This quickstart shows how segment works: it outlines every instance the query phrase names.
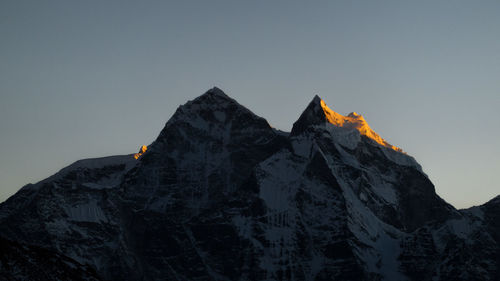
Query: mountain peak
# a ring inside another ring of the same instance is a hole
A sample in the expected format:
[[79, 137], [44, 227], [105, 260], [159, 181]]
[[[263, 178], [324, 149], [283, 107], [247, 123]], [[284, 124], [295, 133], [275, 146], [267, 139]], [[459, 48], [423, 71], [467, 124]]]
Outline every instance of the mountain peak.
[[190, 107], [194, 105], [195, 108], [202, 107], [220, 108], [229, 106], [239, 104], [237, 101], [227, 95], [224, 91], [217, 87], [213, 87], [205, 92], [205, 93], [199, 96], [193, 100], [188, 102], [184, 106]]
[[167, 123], [157, 139], [158, 141], [162, 141], [170, 128], [182, 128], [182, 130], [195, 130], [199, 132], [203, 132], [209, 135], [219, 137], [228, 132], [229, 128], [234, 129], [240, 127], [245, 127], [249, 130], [251, 126], [256, 131], [261, 130], [272, 130], [267, 121], [263, 118], [258, 116], [232, 98], [227, 95], [219, 88], [213, 87], [200, 96], [178, 107], [174, 114]]
[[399, 152], [403, 152], [402, 149], [390, 144], [370, 128], [363, 116], [355, 112], [351, 112], [346, 117], [338, 113], [329, 108], [324, 101], [319, 96], [315, 95], [313, 99], [296, 122], [294, 123], [291, 134], [293, 135], [297, 135], [303, 132], [308, 127], [314, 125], [319, 125], [329, 123], [337, 127], [357, 130], [361, 135], [365, 136], [383, 146]]
[[291, 135], [298, 135], [307, 129], [308, 126], [322, 124], [326, 122], [326, 117], [322, 108], [321, 102], [322, 104], [323, 100], [317, 95], [315, 95], [311, 102], [310, 102], [297, 121], [293, 125]]
[[313, 101], [312, 99], [311, 103], [318, 104], [323, 100], [316, 94], [313, 98]]
[[[221, 89], [217, 87], [213, 87], [205, 92], [205, 93], [186, 103], [180, 106], [174, 115], [172, 119], [176, 120], [179, 118], [186, 118], [180, 116], [190, 115], [188, 116], [194, 117], [199, 116], [202, 112], [209, 111], [223, 111], [229, 108], [238, 107], [243, 107], [233, 99], [226, 94]], [[201, 114], [202, 115], [207, 115], [206, 114]]]
[[202, 96], [208, 95], [206, 96], [215, 96], [225, 98], [229, 98], [229, 95], [228, 97], [226, 93], [219, 88], [215, 86], [214, 87], [205, 92]]

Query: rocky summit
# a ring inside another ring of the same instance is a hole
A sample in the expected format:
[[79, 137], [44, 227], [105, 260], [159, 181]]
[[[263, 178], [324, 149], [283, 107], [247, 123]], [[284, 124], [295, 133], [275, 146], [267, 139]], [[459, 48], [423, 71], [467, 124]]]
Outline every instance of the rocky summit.
[[500, 280], [500, 196], [483, 205], [458, 211], [437, 195], [434, 186], [417, 162], [400, 148], [390, 144], [372, 130], [364, 118], [355, 112], [343, 117], [329, 108], [316, 95], [288, 133], [273, 129], [264, 118], [257, 116], [215, 87], [197, 98], [179, 107], [152, 144], [141, 147], [139, 153], [78, 161], [43, 181], [25, 186], [0, 206], [0, 280], [420, 280]]

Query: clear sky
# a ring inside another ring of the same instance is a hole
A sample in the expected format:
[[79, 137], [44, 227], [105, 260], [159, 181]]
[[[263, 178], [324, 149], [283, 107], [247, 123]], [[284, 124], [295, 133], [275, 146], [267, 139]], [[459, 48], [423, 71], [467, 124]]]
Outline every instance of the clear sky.
[[216, 85], [278, 129], [288, 130], [316, 93], [323, 98], [331, 109], [343, 114], [355, 111], [363, 115], [374, 130], [391, 143], [402, 148], [417, 159], [436, 186], [437, 193], [458, 208], [481, 204], [499, 194], [500, 152], [500, 1], [211, 1], [45, 1], [1, 0], [0, 8], [0, 201], [5, 200], [26, 183], [39, 181], [78, 159], [136, 152], [140, 145], [151, 143], [178, 106]]

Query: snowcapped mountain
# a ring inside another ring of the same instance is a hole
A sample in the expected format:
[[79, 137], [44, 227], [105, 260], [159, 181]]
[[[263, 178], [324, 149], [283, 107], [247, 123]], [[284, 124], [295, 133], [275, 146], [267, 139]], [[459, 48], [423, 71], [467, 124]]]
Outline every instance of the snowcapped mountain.
[[[18, 255], [37, 256], [26, 249], [41, 249], [81, 273], [79, 279], [126, 280], [500, 280], [500, 201], [499, 196], [484, 205], [458, 211], [436, 195], [433, 185], [417, 162], [399, 148], [390, 144], [372, 130], [362, 116], [355, 113], [343, 116], [328, 108], [323, 100], [316, 96], [295, 123], [290, 134], [272, 129], [265, 119], [257, 116], [215, 87], [193, 101], [180, 106], [153, 143], [134, 154], [78, 161], [39, 183], [27, 185], [0, 206], [0, 236], [14, 244]], [[13, 260], [27, 272], [34, 266], [44, 266], [39, 258], [29, 258], [30, 264], [23, 265], [20, 258], [0, 254], [0, 270], [8, 274], [7, 280], [24, 278], [11, 265]], [[57, 272], [51, 271], [39, 280], [58, 280]], [[80, 280], [73, 274], [66, 274], [66, 280]]]

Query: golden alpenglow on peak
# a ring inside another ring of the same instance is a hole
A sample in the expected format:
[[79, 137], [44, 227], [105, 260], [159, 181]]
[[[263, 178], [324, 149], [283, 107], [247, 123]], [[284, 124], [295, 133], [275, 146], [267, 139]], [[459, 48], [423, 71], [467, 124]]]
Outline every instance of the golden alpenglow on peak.
[[147, 147], [146, 145], [142, 145], [138, 153], [134, 154], [134, 158], [137, 159], [143, 154], [147, 151]]
[[348, 116], [344, 116], [330, 109], [321, 98], [320, 105], [323, 110], [325, 115], [328, 122], [338, 127], [353, 128], [359, 131], [361, 135], [363, 135], [371, 139], [377, 143], [381, 145], [389, 148], [399, 152], [403, 152], [403, 150], [397, 147], [390, 144], [376, 133], [370, 127], [366, 121], [362, 116], [355, 112], [348, 114]]

